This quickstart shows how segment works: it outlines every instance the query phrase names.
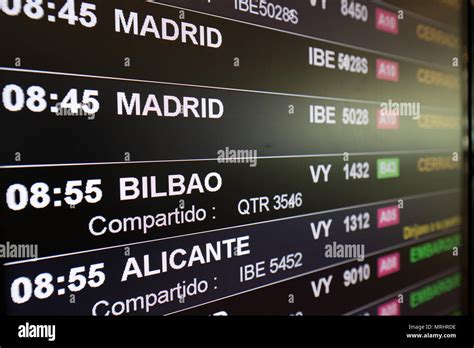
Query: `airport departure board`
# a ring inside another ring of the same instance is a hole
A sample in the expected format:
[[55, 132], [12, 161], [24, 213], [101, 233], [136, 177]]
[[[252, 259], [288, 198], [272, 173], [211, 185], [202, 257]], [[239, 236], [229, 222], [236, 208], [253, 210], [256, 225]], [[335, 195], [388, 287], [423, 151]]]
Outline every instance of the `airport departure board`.
[[0, 58], [0, 191], [1, 195], [0, 222], [4, 302], [6, 315], [124, 316], [191, 315], [219, 316], [244, 315], [443, 315], [464, 313], [462, 295], [466, 277], [462, 263], [466, 230], [464, 224], [464, 130], [466, 117], [465, 82], [465, 35], [462, 1], [448, 0], [151, 0], [0, 0], [1, 53]]

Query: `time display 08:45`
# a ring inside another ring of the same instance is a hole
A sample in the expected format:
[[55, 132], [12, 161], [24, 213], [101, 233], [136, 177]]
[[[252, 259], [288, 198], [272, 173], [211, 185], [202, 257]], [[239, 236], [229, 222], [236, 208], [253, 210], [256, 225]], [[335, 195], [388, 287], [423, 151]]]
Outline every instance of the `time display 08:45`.
[[9, 16], [17, 16], [24, 14], [28, 19], [39, 20], [46, 18], [49, 22], [54, 23], [59, 19], [66, 21], [70, 25], [74, 25], [78, 22], [83, 26], [87, 28], [91, 28], [96, 26], [98, 20], [95, 13], [96, 9], [96, 5], [92, 3], [80, 2], [77, 5], [75, 0], [67, 0], [58, 7], [54, 1], [32, 0], [0, 0], [0, 13], [3, 13]]

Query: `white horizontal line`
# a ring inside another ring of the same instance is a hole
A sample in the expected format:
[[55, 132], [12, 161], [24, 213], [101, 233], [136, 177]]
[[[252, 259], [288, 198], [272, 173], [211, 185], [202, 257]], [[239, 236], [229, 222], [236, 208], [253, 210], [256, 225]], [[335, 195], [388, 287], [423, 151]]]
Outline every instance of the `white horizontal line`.
[[[351, 260], [346, 260], [317, 269], [300, 274], [287, 278], [250, 289], [246, 290], [230, 295], [216, 299], [203, 303], [182, 309], [177, 311], [170, 312], [163, 315], [166, 316], [174, 314], [188, 310], [194, 308], [199, 307], [215, 302], [240, 295], [246, 293], [261, 289], [267, 287], [271, 286], [291, 280], [303, 277], [314, 273], [318, 273], [325, 270], [337, 267], [341, 265], [356, 261], [356, 259], [349, 259]], [[422, 238], [424, 239], [413, 240], [383, 249], [372, 252], [365, 255], [365, 258], [380, 254], [386, 253], [386, 252], [398, 249], [425, 241], [433, 239], [452, 233], [453, 232], [444, 232], [440, 233], [437, 233], [436, 236], [430, 236], [430, 238]]]
[[[364, 104], [381, 105], [382, 101], [355, 99], [332, 97], [311, 95], [269, 91], [256, 90], [226, 87], [180, 83], [176, 82], [149, 80], [107, 76], [84, 74], [65, 72], [61, 72], [41, 70], [18, 68], [4, 67], [0, 67], [0, 71], [5, 71], [23, 73], [28, 73], [46, 75], [64, 76], [73, 77], [107, 80], [133, 82], [140, 83], [157, 84], [196, 88], [219, 90], [246, 93], [250, 93], [300, 98], [316, 99], [355, 103]], [[452, 112], [452, 108], [448, 108], [427, 106], [421, 106], [425, 110], [448, 112]]]
[[358, 308], [344, 314], [344, 315], [348, 316], [366, 309], [388, 300], [398, 295], [412, 290], [424, 284], [430, 283], [434, 280], [445, 277], [449, 274], [454, 273], [459, 270], [459, 266], [455, 266], [444, 272], [435, 275], [418, 282], [414, 283], [409, 286], [392, 293], [391, 294], [378, 299]]
[[[105, 162], [75, 163], [49, 164], [12, 165], [0, 165], [0, 169], [13, 169], [36, 168], [64, 167], [69, 166], [73, 167], [76, 166], [86, 166], [109, 165], [118, 165], [141, 164], [184, 162], [193, 162], [216, 161], [217, 163], [218, 158], [203, 158], [201, 159], [173, 159], [157, 160], [135, 161]], [[378, 156], [397, 155], [420, 154], [447, 153], [451, 153], [453, 149], [422, 149], [418, 150], [386, 151], [347, 153], [349, 156]], [[340, 157], [346, 155], [346, 153], [330, 153], [326, 154], [317, 154], [295, 155], [266, 156], [254, 157], [258, 160], [271, 159], [311, 158], [332, 157]], [[228, 160], [236, 160], [236, 158], [231, 158]], [[227, 163], [219, 163], [223, 165]]]
[[226, 20], [239, 23], [257, 27], [279, 32], [304, 38], [323, 42], [345, 47], [383, 56], [418, 64], [435, 67], [447, 71], [453, 71], [453, 68], [430, 62], [423, 61], [418, 59], [412, 58], [375, 50], [353, 45], [321, 38], [309, 35], [266, 26], [254, 23], [223, 16], [200, 11], [192, 9], [159, 2], [160, 1], [147, 0], [148, 3], [184, 10], [208, 16]]
[[96, 75], [62, 72], [28, 69], [4, 67], [0, 67], [0, 70], [6, 71], [54, 75], [74, 77], [89, 78], [108, 80], [112, 80], [143, 83], [169, 85], [185, 87], [200, 88], [231, 91], [249, 93], [253, 93], [271, 95], [317, 99], [343, 101], [358, 103], [365, 103], [369, 104], [380, 105], [381, 102], [368, 100], [362, 100], [342, 98], [309, 95], [279, 92], [265, 91], [246, 89], [233, 88], [229, 87], [223, 87], [203, 85], [192, 84], [172, 82], [150, 80], [116, 77]]
[[459, 189], [452, 189], [450, 190], [446, 190], [414, 195], [403, 197], [398, 197], [391, 199], [368, 203], [327, 210], [316, 212], [297, 215], [252, 223], [238, 225], [220, 228], [203, 231], [181, 235], [161, 238], [112, 246], [67, 253], [31, 259], [22, 260], [5, 263], [4, 266], [9, 266], [32, 262], [36, 262], [51, 259], [76, 255], [124, 247], [129, 246], [151, 243], [164, 240], [183, 238], [203, 234], [226, 230], [241, 228], [263, 224], [276, 222], [324, 214], [358, 208], [371, 206], [375, 205], [391, 203], [400, 199], [407, 200], [419, 199], [429, 197], [452, 194], [459, 192]]

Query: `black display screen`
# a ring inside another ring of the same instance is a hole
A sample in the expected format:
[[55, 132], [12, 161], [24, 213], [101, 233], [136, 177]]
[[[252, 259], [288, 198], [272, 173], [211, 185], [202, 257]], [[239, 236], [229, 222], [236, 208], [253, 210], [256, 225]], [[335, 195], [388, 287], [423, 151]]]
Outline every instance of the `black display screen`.
[[277, 0], [195, 0], [131, 1], [69, 0], [0, 0], [2, 51], [0, 55], [0, 194], [0, 222], [4, 301], [6, 315], [80, 315], [91, 316], [160, 315], [444, 315], [465, 313], [466, 274], [463, 255], [466, 242], [464, 138], [467, 115], [465, 63], [467, 29], [461, 1]]

